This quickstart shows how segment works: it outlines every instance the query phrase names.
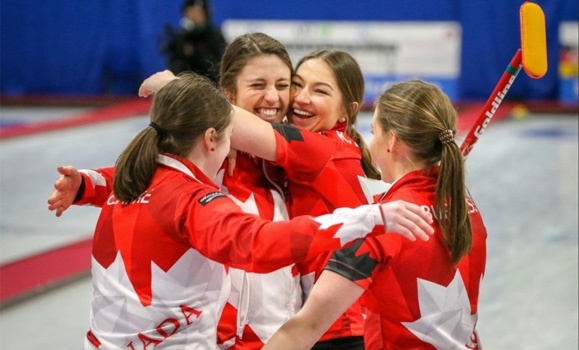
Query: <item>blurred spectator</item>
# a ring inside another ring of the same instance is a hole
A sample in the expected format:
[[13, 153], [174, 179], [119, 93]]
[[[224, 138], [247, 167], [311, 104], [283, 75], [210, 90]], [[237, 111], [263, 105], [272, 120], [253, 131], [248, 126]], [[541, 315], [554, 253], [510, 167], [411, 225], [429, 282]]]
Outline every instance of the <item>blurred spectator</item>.
[[220, 28], [212, 24], [211, 19], [210, 6], [207, 0], [185, 0], [182, 7], [182, 15], [180, 27], [176, 29], [167, 24], [162, 37], [161, 51], [167, 56], [168, 69], [177, 74], [183, 71], [193, 71], [201, 75], [206, 76], [217, 83], [219, 69], [218, 65], [225, 48], [226, 42], [221, 32]]

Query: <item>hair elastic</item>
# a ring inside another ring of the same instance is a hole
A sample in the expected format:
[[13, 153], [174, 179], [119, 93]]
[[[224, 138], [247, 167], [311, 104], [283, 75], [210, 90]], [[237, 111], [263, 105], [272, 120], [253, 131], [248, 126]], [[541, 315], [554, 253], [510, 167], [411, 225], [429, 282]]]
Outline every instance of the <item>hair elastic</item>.
[[453, 141], [454, 139], [453, 131], [449, 129], [448, 129], [440, 132], [439, 137], [440, 140], [443, 145], [447, 144]]
[[158, 136], [162, 136], [166, 133], [165, 132], [159, 125], [154, 122], [150, 122], [149, 126], [150, 126], [156, 130]]

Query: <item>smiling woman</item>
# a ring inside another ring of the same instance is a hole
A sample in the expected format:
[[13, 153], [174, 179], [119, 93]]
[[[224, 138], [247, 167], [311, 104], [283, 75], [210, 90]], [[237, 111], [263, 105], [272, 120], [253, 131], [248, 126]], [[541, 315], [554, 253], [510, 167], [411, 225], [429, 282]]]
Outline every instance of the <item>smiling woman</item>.
[[[333, 70], [331, 63], [327, 61], [329, 56], [338, 59], [336, 54], [323, 56], [324, 51], [319, 51], [306, 56], [297, 64], [296, 71], [292, 80], [292, 92], [293, 102], [288, 119], [294, 124], [305, 128], [311, 131], [319, 131], [331, 129], [338, 123], [355, 122], [351, 120], [357, 113], [360, 107], [360, 96], [348, 96], [348, 92], [341, 89], [340, 79], [346, 79], [351, 91], [363, 92], [363, 81], [355, 79], [362, 76], [361, 71], [344, 78], [338, 77]], [[349, 55], [343, 55], [342, 59], [348, 59]], [[351, 68], [357, 68], [357, 64], [351, 64]]]
[[[381, 181], [376, 187], [368, 184], [380, 177], [363, 138], [355, 128], [364, 93], [364, 82], [360, 67], [350, 54], [342, 51], [317, 50], [306, 56], [298, 63], [292, 82], [292, 100], [287, 119], [295, 125], [261, 123], [239, 108], [235, 108], [233, 146], [267, 160], [284, 169], [284, 174], [287, 180], [287, 193], [286, 200], [290, 218], [299, 215], [318, 215], [329, 212], [338, 207], [350, 207], [370, 202], [374, 193], [368, 188], [376, 188], [378, 193], [386, 187]], [[350, 349], [363, 349], [363, 317], [360, 305], [355, 303], [328, 331], [316, 346], [321, 349], [329, 344]], [[317, 259], [296, 265], [302, 277], [301, 284], [307, 297], [330, 255], [324, 254]]]
[[293, 102], [288, 114], [290, 122], [316, 132], [333, 129], [343, 129], [346, 134], [353, 139], [360, 149], [362, 154], [362, 163], [365, 174], [370, 178], [376, 179], [380, 178], [379, 172], [372, 161], [364, 139], [356, 128], [358, 123], [358, 117], [364, 98], [364, 82], [361, 68], [352, 56], [346, 52], [320, 49], [305, 56], [298, 62], [292, 84], [292, 98]]
[[253, 113], [262, 119], [268, 122], [280, 122], [286, 113], [289, 102], [289, 89], [291, 69], [278, 56], [271, 54], [253, 57], [247, 62], [237, 77], [235, 89], [231, 91], [224, 89], [226, 94], [232, 103]]
[[287, 112], [290, 96], [289, 88], [292, 70], [291, 60], [284, 46], [276, 40], [262, 33], [252, 33], [237, 37], [227, 48], [221, 63], [220, 86], [232, 104], [244, 109], [269, 122], [281, 122]]
[[[249, 33], [235, 38], [227, 48], [221, 62], [220, 85], [230, 102], [267, 122], [281, 122], [285, 116], [289, 105], [292, 64], [286, 49], [280, 42], [269, 36], [262, 33]], [[256, 274], [239, 269], [231, 268], [230, 273], [233, 292], [229, 298], [218, 325], [218, 343], [231, 345], [230, 349], [260, 349], [266, 340], [288, 319], [290, 314], [294, 314], [302, 306], [302, 290], [299, 282], [300, 276], [294, 273], [295, 264], [267, 274]], [[256, 214], [265, 219], [277, 221], [289, 218], [284, 200], [283, 179], [279, 171], [266, 162], [248, 153], [238, 151], [235, 158], [229, 157], [224, 164], [218, 180], [225, 191], [239, 204], [243, 211]]]
[[384, 180], [393, 184], [382, 196], [380, 202], [408, 198], [433, 215], [436, 239], [425, 242], [410, 242], [386, 235], [368, 237], [348, 247], [333, 253], [300, 312], [277, 331], [263, 349], [310, 349], [339, 316], [360, 298], [365, 306], [364, 345], [368, 350], [433, 348], [442, 349], [461, 348], [480, 349], [476, 328], [479, 290], [486, 264], [486, 230], [478, 209], [466, 194], [463, 157], [453, 137], [456, 131], [457, 115], [449, 99], [435, 86], [419, 81], [410, 81], [394, 85], [379, 97], [372, 123], [373, 136], [369, 149], [381, 168]]

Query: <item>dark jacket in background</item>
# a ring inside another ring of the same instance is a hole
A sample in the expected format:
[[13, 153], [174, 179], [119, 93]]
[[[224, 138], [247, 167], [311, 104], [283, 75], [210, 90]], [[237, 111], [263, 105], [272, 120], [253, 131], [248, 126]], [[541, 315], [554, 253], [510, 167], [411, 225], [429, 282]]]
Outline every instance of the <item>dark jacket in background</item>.
[[219, 63], [226, 46], [226, 42], [220, 30], [210, 24], [200, 27], [196, 27], [191, 30], [182, 28], [175, 30], [168, 28], [167, 31], [168, 37], [166, 43], [162, 48], [163, 51], [167, 56], [168, 69], [177, 74], [183, 71], [193, 71], [201, 75], [206, 76], [215, 82], [218, 82]]

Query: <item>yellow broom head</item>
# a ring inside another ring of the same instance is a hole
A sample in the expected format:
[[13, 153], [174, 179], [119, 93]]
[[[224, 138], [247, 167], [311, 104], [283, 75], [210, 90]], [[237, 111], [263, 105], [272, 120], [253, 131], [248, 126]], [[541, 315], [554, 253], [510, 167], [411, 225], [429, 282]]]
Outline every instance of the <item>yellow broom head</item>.
[[545, 19], [543, 11], [539, 5], [531, 2], [524, 2], [520, 9], [521, 40], [522, 60], [522, 64], [525, 71], [530, 77], [538, 79], [544, 76], [548, 69], [547, 52], [546, 40]]

